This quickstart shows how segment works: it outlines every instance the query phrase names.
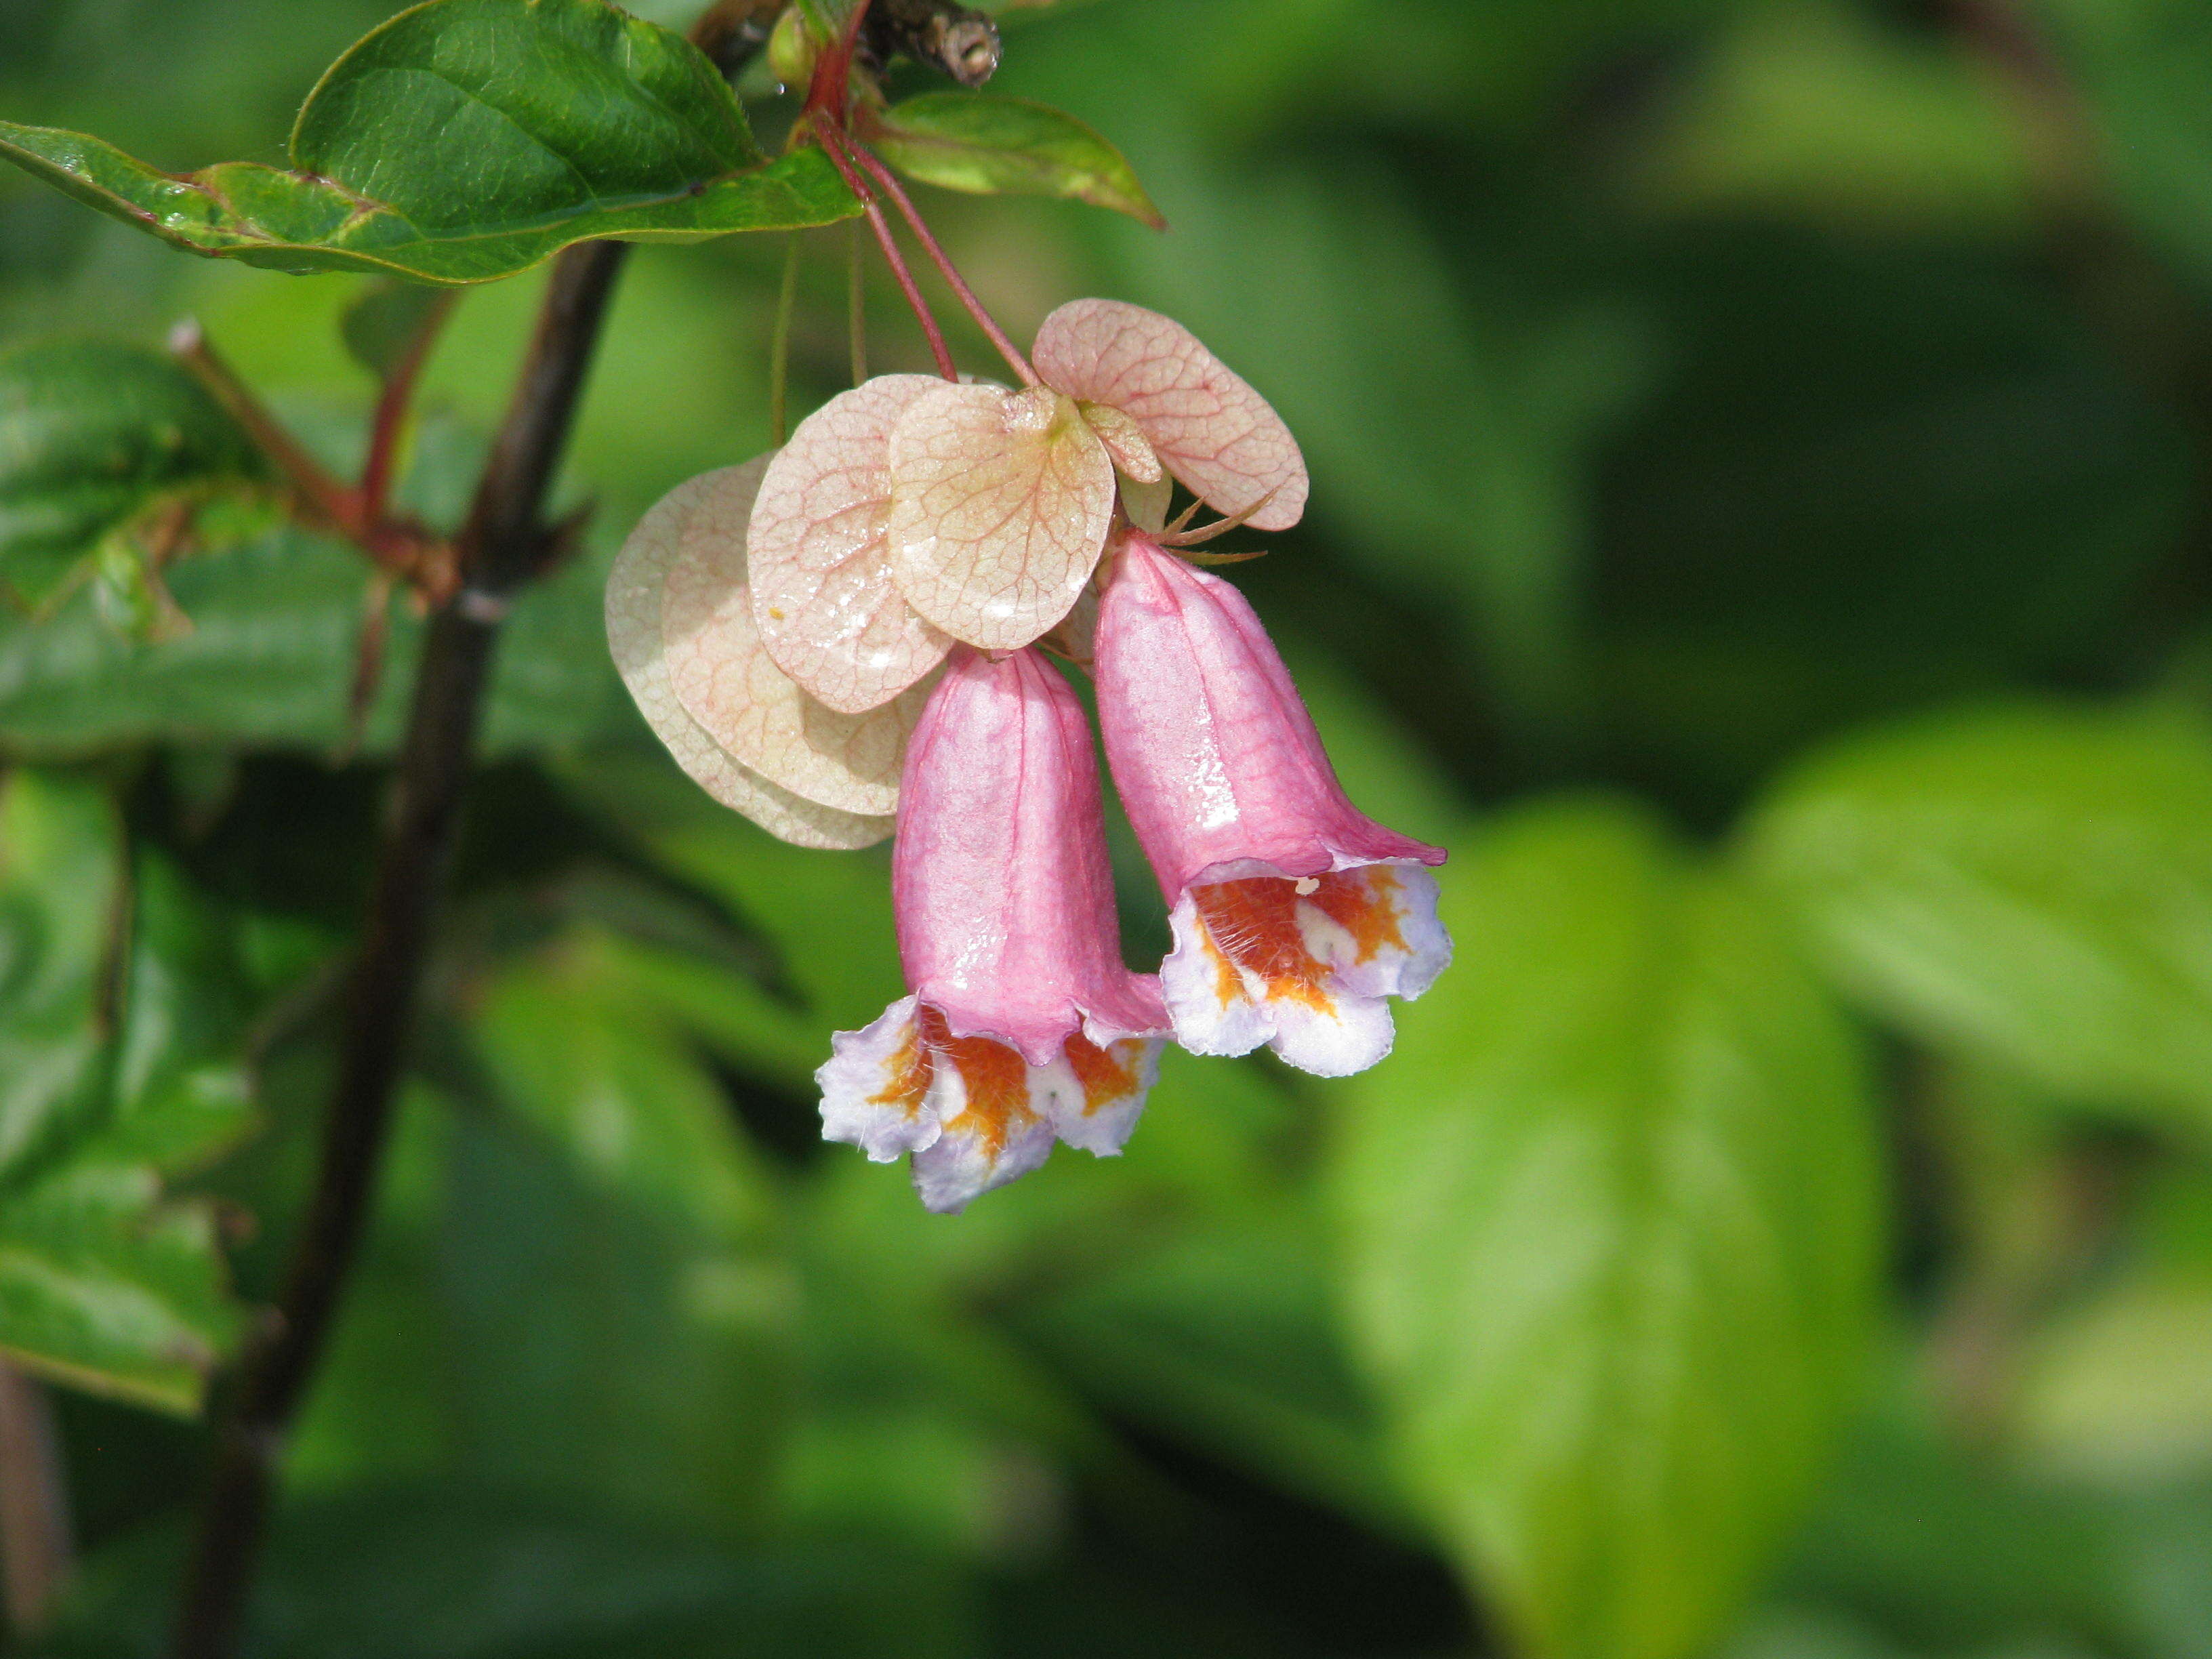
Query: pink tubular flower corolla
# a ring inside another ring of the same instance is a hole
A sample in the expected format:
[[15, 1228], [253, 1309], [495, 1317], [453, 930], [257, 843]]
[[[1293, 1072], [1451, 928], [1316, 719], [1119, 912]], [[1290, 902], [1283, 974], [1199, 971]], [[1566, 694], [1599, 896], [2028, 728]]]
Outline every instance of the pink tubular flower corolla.
[[1042, 1163], [1055, 1139], [1104, 1156], [1120, 1152], [1141, 1109], [1168, 1023], [1156, 981], [1122, 964], [1091, 736], [1080, 704], [1061, 676], [1033, 649], [996, 660], [958, 647], [915, 726], [905, 763], [893, 864], [893, 897], [902, 961], [911, 992], [863, 1030], [836, 1035], [833, 1058], [818, 1071], [825, 1137], [860, 1146], [877, 1162], [913, 1153], [915, 1183], [929, 1209], [947, 1212]]
[[1257, 617], [1234, 586], [1191, 567], [1139, 533], [1127, 536], [1099, 608], [1094, 660], [1102, 732], [1117, 788], [1170, 907], [1174, 947], [1159, 975], [1178, 1042], [1199, 1054], [1241, 1054], [1266, 1042], [1288, 1063], [1323, 1076], [1364, 1070], [1388, 1053], [1394, 1034], [1387, 996], [1419, 997], [1450, 960], [1450, 939], [1437, 919], [1434, 866], [1445, 853], [1391, 831], [1358, 812], [1343, 793], [1305, 708]]

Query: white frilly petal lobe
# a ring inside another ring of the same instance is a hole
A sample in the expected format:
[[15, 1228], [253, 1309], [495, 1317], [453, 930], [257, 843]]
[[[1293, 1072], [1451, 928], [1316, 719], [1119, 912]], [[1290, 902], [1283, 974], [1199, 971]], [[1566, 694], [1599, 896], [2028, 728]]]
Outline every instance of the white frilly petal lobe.
[[948, 1128], [932, 1146], [916, 1154], [913, 1161], [913, 1182], [924, 1206], [934, 1213], [956, 1214], [978, 1196], [1038, 1169], [1047, 1161], [1056, 1138], [1051, 1121], [1041, 1116], [1012, 1132], [995, 1152], [980, 1128], [962, 1126], [953, 1112], [947, 1112]]
[[1092, 1031], [1091, 1040], [1128, 1070], [1133, 1085], [1121, 1090], [1093, 1091], [1079, 1086], [1056, 1097], [1052, 1107], [1053, 1124], [1064, 1143], [1098, 1157], [1118, 1156], [1122, 1152], [1145, 1109], [1150, 1091], [1157, 1084], [1164, 1039], [1152, 1036], [1113, 1040], [1108, 1033]]
[[859, 1146], [872, 1161], [883, 1163], [927, 1149], [939, 1139], [944, 1103], [933, 1091], [912, 1110], [884, 1097], [896, 1095], [899, 1073], [916, 1038], [917, 998], [909, 995], [892, 1004], [878, 1019], [859, 1031], [833, 1033], [832, 1056], [814, 1074], [822, 1092], [821, 1111], [824, 1139]]

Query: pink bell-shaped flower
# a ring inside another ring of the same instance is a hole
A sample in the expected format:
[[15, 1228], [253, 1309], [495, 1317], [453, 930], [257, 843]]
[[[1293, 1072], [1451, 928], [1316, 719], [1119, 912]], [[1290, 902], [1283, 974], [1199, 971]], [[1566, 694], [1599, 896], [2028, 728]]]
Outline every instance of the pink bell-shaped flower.
[[1309, 714], [1255, 612], [1233, 586], [1192, 568], [1140, 533], [1127, 535], [1100, 605], [1094, 646], [1097, 702], [1106, 752], [1124, 805], [1170, 906], [1174, 946], [1159, 975], [1178, 1042], [1199, 1054], [1241, 1054], [1266, 1042], [1289, 1064], [1325, 1077], [1359, 1072], [1387, 1054], [1394, 1036], [1387, 996], [1419, 997], [1449, 962], [1450, 939], [1436, 916], [1437, 881], [1425, 867], [1443, 863], [1445, 852], [1390, 831], [1359, 813], [1344, 795]]
[[863, 1030], [836, 1035], [833, 1057], [818, 1072], [825, 1137], [860, 1146], [877, 1162], [913, 1153], [915, 1184], [929, 1209], [947, 1212], [1042, 1163], [1056, 1139], [1103, 1156], [1119, 1152], [1141, 1109], [1168, 1023], [1155, 979], [1130, 972], [1122, 963], [1091, 737], [1080, 704], [1063, 678], [1033, 648], [995, 660], [959, 646], [916, 725], [905, 763], [893, 860], [893, 894], [902, 961], [911, 992]]

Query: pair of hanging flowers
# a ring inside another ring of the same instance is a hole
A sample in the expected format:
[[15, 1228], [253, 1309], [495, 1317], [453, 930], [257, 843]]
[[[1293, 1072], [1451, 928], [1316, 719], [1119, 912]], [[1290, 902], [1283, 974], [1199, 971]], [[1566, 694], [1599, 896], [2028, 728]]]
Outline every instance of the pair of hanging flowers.
[[[621, 552], [607, 594], [614, 656], [642, 712], [682, 764], [711, 793], [789, 842], [856, 848], [895, 832], [892, 890], [907, 994], [862, 1031], [838, 1033], [819, 1080], [825, 1134], [885, 1162], [908, 1154], [924, 1204], [946, 1212], [1042, 1163], [1055, 1140], [1109, 1156], [1127, 1140], [1169, 1036], [1197, 1054], [1235, 1055], [1266, 1044], [1290, 1064], [1328, 1077], [1364, 1070], [1390, 1048], [1389, 996], [1418, 997], [1449, 960], [1430, 869], [1445, 855], [1367, 819], [1347, 801], [1279, 657], [1249, 603], [1181, 550], [1206, 534], [1164, 527], [1171, 479], [1235, 523], [1284, 530], [1301, 517], [1309, 484], [1299, 448], [1272, 407], [1176, 323], [1133, 305], [1084, 299], [1045, 319], [1018, 389], [904, 374], [882, 375], [830, 400], [773, 453], [684, 483], [646, 515]], [[1047, 649], [1091, 669], [1108, 765], [1170, 909], [1174, 947], [1157, 974], [1130, 972], [1122, 960], [1090, 723]]]

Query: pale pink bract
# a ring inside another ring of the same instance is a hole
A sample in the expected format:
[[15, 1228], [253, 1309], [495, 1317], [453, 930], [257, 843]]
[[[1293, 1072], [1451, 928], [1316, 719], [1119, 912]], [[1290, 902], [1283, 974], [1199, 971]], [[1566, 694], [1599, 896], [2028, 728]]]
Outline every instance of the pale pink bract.
[[1116, 471], [1139, 485], [1159, 483], [1168, 472], [1209, 504], [1264, 529], [1285, 529], [1299, 520], [1310, 486], [1297, 441], [1266, 401], [1177, 323], [1138, 306], [1087, 299], [1060, 307], [1042, 325], [1034, 349], [1040, 384], [1018, 392], [985, 384], [944, 386], [903, 405], [890, 434], [889, 544], [891, 579], [914, 611], [945, 633], [986, 650], [1012, 650], [1042, 636], [1066, 615], [1091, 579], [1112, 520]]
[[1083, 299], [1060, 306], [1044, 320], [1032, 348], [1036, 368], [1047, 384], [1073, 398], [1115, 410], [1134, 424], [1166, 469], [1194, 494], [1224, 514], [1239, 514], [1266, 500], [1248, 521], [1258, 530], [1287, 529], [1300, 520], [1308, 495], [1309, 479], [1299, 447], [1268, 403], [1177, 322], [1142, 307], [1114, 300]]
[[714, 797], [787, 842], [823, 849], [854, 849], [880, 841], [891, 833], [892, 819], [885, 814], [858, 813], [817, 802], [777, 784], [729, 751], [692, 716], [678, 698], [670, 674], [663, 615], [667, 577], [702, 506], [732, 488], [728, 469], [688, 480], [656, 504], [631, 532], [610, 574], [605, 605], [611, 653], [625, 684], [653, 732], [688, 774]]
[[768, 468], [748, 530], [754, 619], [769, 653], [786, 674], [832, 709], [855, 714], [880, 706], [922, 678], [944, 657], [952, 641], [914, 611], [891, 581], [886, 536], [890, 515], [890, 443], [898, 420], [910, 407], [945, 385], [931, 376], [882, 375], [835, 398], [802, 422]]

